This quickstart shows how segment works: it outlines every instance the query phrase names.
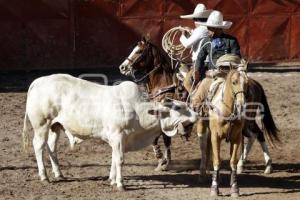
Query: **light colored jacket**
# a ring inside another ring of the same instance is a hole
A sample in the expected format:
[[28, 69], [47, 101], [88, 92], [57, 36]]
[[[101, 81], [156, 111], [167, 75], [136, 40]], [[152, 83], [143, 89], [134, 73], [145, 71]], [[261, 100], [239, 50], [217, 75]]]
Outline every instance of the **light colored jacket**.
[[193, 62], [195, 62], [199, 53], [200, 50], [199, 45], [202, 39], [208, 37], [208, 32], [207, 27], [203, 26], [198, 26], [192, 31], [192, 35], [188, 38], [187, 37], [183, 35], [180, 37], [180, 41], [185, 48], [192, 48], [193, 50], [192, 58]]

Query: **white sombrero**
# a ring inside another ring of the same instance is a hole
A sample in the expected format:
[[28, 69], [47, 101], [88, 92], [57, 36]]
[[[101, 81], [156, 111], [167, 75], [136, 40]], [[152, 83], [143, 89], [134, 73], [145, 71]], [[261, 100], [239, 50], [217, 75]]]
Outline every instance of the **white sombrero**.
[[216, 61], [216, 67], [219, 68], [221, 66], [227, 66], [225, 67], [233, 66], [233, 67], [237, 66], [241, 64], [241, 59], [238, 55], [232, 54], [226, 54], [222, 56]]
[[184, 19], [188, 19], [201, 18], [208, 18], [211, 13], [214, 10], [207, 10], [204, 4], [197, 4], [197, 5], [194, 10], [193, 14], [185, 15], [181, 15], [180, 17]]
[[207, 22], [194, 22], [198, 25], [206, 26], [209, 27], [225, 29], [229, 29], [232, 25], [232, 22], [223, 20], [223, 16], [221, 12], [217, 11], [213, 11], [209, 16]]

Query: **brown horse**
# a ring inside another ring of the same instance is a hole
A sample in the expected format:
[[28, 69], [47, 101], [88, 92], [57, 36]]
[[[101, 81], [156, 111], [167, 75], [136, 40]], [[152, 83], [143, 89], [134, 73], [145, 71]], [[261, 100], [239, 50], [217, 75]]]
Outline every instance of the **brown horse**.
[[[177, 99], [176, 92], [174, 92], [178, 89], [175, 76], [174, 69], [172, 69], [170, 61], [166, 54], [165, 55], [162, 51], [147, 40], [143, 38], [143, 40], [139, 42], [125, 61], [121, 64], [119, 68], [121, 73], [128, 76], [132, 76], [136, 82], [144, 83], [145, 86], [150, 98], [155, 101], [162, 101], [167, 98]], [[171, 142], [171, 138], [165, 135], [166, 134], [162, 134], [154, 140], [153, 145], [153, 149], [155, 153], [156, 157], [159, 161], [158, 165], [156, 170], [166, 170], [167, 167], [171, 159], [171, 153], [170, 148]], [[161, 135], [163, 138], [164, 144], [166, 148], [164, 155], [162, 153], [158, 144], [158, 140]], [[138, 79], [135, 77], [136, 72], [142, 72], [144, 73], [142, 77]]]
[[[147, 91], [156, 100], [161, 100], [168, 96], [170, 97], [175, 96], [175, 89], [177, 98], [182, 98], [183, 90], [181, 86], [182, 82], [177, 82], [177, 88], [168, 87], [178, 80], [174, 80], [174, 72], [178, 73], [172, 68], [170, 60], [160, 49], [143, 38], [133, 50], [126, 60], [120, 65], [120, 69], [121, 73], [126, 75], [131, 76], [135, 79], [135, 71], [142, 71], [146, 74], [136, 82], [144, 82], [147, 87]], [[265, 173], [271, 173], [271, 160], [265, 140], [264, 135], [265, 132], [268, 138], [277, 138], [277, 132], [278, 132], [270, 111], [263, 87], [256, 81], [250, 78], [249, 79], [249, 85], [247, 93], [247, 102], [253, 102], [257, 103], [249, 106], [249, 109], [257, 109], [262, 107], [264, 110], [262, 120], [264, 132], [260, 129], [255, 120], [247, 120], [243, 131], [243, 135], [249, 138], [249, 141], [245, 147], [243, 155], [248, 155], [251, 145], [256, 137], [261, 145], [263, 150], [266, 163], [267, 164]], [[209, 150], [208, 146], [210, 145], [210, 135], [200, 130], [202, 128], [197, 128], [197, 133], [200, 133], [199, 137], [201, 153], [202, 153], [199, 180], [205, 180], [207, 166], [209, 162]], [[157, 137], [153, 143], [153, 147], [156, 157], [160, 160], [157, 169], [165, 170], [171, 158], [171, 150], [170, 152], [171, 139], [163, 134], [162, 134], [166, 150], [163, 156], [158, 145], [158, 141], [159, 137]], [[238, 171], [241, 172], [243, 168], [243, 163], [245, 162], [246, 156], [241, 156]], [[249, 117], [255, 118], [256, 114], [252, 112]]]
[[[249, 86], [247, 92], [247, 99], [246, 97], [247, 104], [245, 109], [252, 112], [247, 112], [246, 115], [245, 127], [243, 131], [243, 135], [247, 137], [247, 142], [244, 147], [243, 151], [238, 164], [238, 173], [242, 173], [244, 164], [251, 149], [252, 145], [257, 138], [261, 146], [263, 153], [265, 161], [266, 167], [264, 173], [268, 174], [272, 173], [272, 160], [270, 156], [264, 135], [265, 135], [273, 147], [274, 145], [273, 141], [280, 141], [278, 135], [279, 130], [277, 128], [271, 113], [264, 90], [261, 84], [256, 81], [256, 80], [249, 78], [248, 83]], [[259, 111], [260, 118], [263, 129], [261, 130], [257, 124], [256, 119], [257, 112], [255, 111]]]

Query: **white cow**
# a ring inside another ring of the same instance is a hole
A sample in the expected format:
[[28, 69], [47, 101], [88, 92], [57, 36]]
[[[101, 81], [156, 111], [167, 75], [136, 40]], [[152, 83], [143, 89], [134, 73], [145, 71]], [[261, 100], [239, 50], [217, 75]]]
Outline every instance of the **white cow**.
[[162, 131], [169, 136], [173, 136], [179, 131], [181, 135], [185, 133], [184, 129], [196, 121], [196, 113], [187, 107], [184, 103], [176, 101], [172, 101], [167, 104], [150, 102], [145, 99], [136, 84], [132, 82], [124, 82], [117, 86], [104, 86], [63, 74], [57, 74], [36, 79], [31, 85], [28, 92], [24, 125], [23, 136], [24, 148], [27, 149], [28, 145], [28, 125], [30, 121], [34, 131], [33, 144], [37, 162], [40, 179], [49, 181], [48, 179], [43, 161], [43, 151], [45, 146], [48, 148], [50, 156], [53, 171], [56, 178], [62, 177], [58, 162], [56, 155], [56, 146], [58, 138], [60, 132], [64, 132], [68, 135], [71, 145], [77, 141], [92, 138], [98, 138], [108, 142], [112, 149], [112, 163], [109, 177], [113, 186], [115, 183], [120, 191], [124, 189], [122, 181], [121, 168], [124, 158], [124, 152], [138, 150], [150, 144]]

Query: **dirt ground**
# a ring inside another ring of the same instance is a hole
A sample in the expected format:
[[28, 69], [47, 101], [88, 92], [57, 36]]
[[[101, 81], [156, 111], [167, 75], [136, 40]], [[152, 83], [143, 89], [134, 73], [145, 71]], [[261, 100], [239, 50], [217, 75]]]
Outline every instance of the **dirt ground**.
[[[60, 136], [58, 152], [61, 168], [66, 180], [56, 181], [52, 176], [49, 159], [46, 163], [51, 183], [41, 183], [38, 178], [37, 167], [32, 146], [30, 148], [30, 155], [25, 155], [22, 151], [21, 139], [26, 93], [0, 93], [0, 199], [24, 199], [28, 200], [57, 199], [143, 199], [151, 200], [156, 199], [209, 199], [210, 183], [202, 184], [197, 184], [198, 172], [198, 165], [200, 156], [198, 140], [195, 134], [188, 143], [177, 137], [173, 138], [172, 152], [173, 164], [169, 172], [155, 172], [154, 168], [156, 163], [150, 146], [138, 152], [132, 152], [125, 155], [125, 164], [123, 172], [125, 178], [126, 192], [118, 192], [109, 185], [107, 178], [109, 171], [111, 155], [111, 148], [106, 144], [99, 141], [87, 141], [81, 144], [71, 151], [65, 135]], [[264, 164], [262, 152], [258, 143], [256, 142], [249, 157], [250, 161], [246, 166], [246, 171], [239, 178], [240, 191], [241, 195], [240, 199], [257, 199], [272, 200], [281, 199], [290, 200], [300, 198], [300, 153], [299, 149], [300, 141], [300, 73], [253, 73], [249, 75], [263, 84], [266, 91], [270, 107], [276, 123], [281, 131], [280, 136], [282, 141], [277, 148], [270, 149], [274, 165], [274, 173], [270, 175], [263, 174]], [[223, 166], [221, 191], [222, 195], [219, 199], [229, 199], [229, 182], [228, 153], [229, 145], [223, 142], [222, 149]]]

